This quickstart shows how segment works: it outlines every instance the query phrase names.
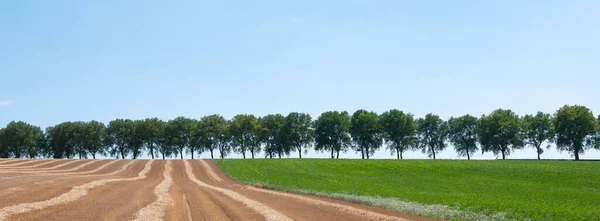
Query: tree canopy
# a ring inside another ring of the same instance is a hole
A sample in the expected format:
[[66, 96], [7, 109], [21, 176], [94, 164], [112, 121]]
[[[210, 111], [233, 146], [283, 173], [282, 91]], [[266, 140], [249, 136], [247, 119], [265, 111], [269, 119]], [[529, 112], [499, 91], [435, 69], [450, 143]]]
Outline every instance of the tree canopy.
[[339, 151], [346, 152], [351, 144], [351, 139], [349, 133], [351, 122], [348, 112], [329, 111], [321, 114], [314, 122], [315, 134], [315, 150], [323, 152], [326, 151], [331, 151], [331, 158], [339, 158]]
[[561, 151], [566, 151], [575, 157], [575, 160], [579, 160], [581, 154], [583, 154], [587, 148], [588, 149], [593, 146], [593, 136], [597, 131], [598, 123], [591, 111], [586, 107], [577, 105], [569, 106], [571, 105], [566, 105], [558, 109], [553, 120], [554, 130], [556, 133], [556, 141], [557, 149]]
[[477, 145], [478, 139], [476, 132], [477, 118], [468, 114], [463, 116], [456, 118], [451, 117], [448, 122], [448, 126], [449, 131], [448, 136], [449, 140], [454, 146], [459, 156], [466, 156], [469, 161], [471, 157], [478, 149]]
[[356, 151], [361, 153], [362, 159], [369, 158], [374, 155], [375, 151], [379, 149], [383, 143], [381, 126], [379, 121], [378, 116], [375, 112], [370, 112], [362, 109], [356, 111], [351, 118], [351, 125], [349, 131], [352, 137], [353, 142], [355, 143]]
[[241, 114], [234, 116], [229, 126], [229, 132], [232, 138], [233, 145], [237, 147], [235, 151], [243, 155], [244, 160], [246, 156], [246, 152], [250, 152], [253, 159], [255, 156], [255, 154], [260, 153], [261, 149], [261, 142], [260, 137], [261, 127], [258, 120], [254, 115], [248, 114]]
[[425, 118], [421, 118], [416, 121], [417, 125], [417, 144], [418, 148], [422, 149], [422, 153], [427, 153], [428, 156], [436, 160], [436, 153], [437, 153], [445, 149], [447, 145], [445, 141], [447, 137], [448, 131], [448, 127], [446, 122], [442, 120], [439, 116], [430, 113], [425, 116]]
[[282, 157], [297, 152], [299, 159], [311, 149], [317, 152], [329, 152], [332, 158], [339, 158], [340, 152], [351, 150], [361, 153], [363, 159], [370, 159], [383, 144], [398, 159], [402, 159], [404, 152], [418, 149], [434, 160], [449, 145], [453, 146], [458, 156], [470, 159], [480, 149], [483, 153], [490, 152], [505, 159], [516, 149], [521, 149], [526, 145], [535, 148], [539, 160], [545, 148], [551, 148], [555, 142], [557, 150], [569, 152], [577, 161], [590, 148], [600, 149], [600, 116], [595, 116], [586, 106], [564, 105], [553, 115], [541, 112], [519, 116], [509, 109], [498, 109], [479, 118], [467, 114], [459, 117], [450, 117], [446, 122], [437, 115], [430, 113], [417, 120], [409, 113], [394, 109], [379, 114], [361, 109], [354, 112], [351, 117], [347, 111], [326, 111], [314, 120], [306, 113], [292, 112], [286, 115], [270, 114], [259, 117], [249, 114], [238, 114], [229, 120], [220, 115], [215, 114], [196, 119], [180, 117], [166, 121], [156, 118], [148, 118], [143, 120], [115, 119], [105, 124], [98, 121], [69, 121], [46, 127], [45, 129], [20, 121], [12, 121], [0, 130], [0, 158], [36, 158], [40, 157], [94, 159], [101, 155], [117, 158], [160, 157], [164, 159], [170, 157], [184, 158], [184, 153], [192, 158], [209, 151], [211, 159], [215, 157], [215, 149], [221, 159], [235, 152], [245, 158], [248, 151], [252, 158], [264, 150], [265, 157]]
[[[522, 120], [522, 131], [524, 136], [524, 140], [525, 144], [529, 145], [536, 149], [538, 161], [542, 158], [539, 156], [544, 152], [542, 146], [543, 143], [552, 141], [554, 138], [554, 130], [552, 124], [552, 115], [541, 112], [539, 112], [535, 115], [525, 115]], [[551, 146], [548, 144], [547, 149]]]
[[300, 158], [302, 158], [302, 152], [307, 152], [308, 148], [314, 141], [314, 131], [312, 127], [312, 120], [309, 114], [295, 112], [291, 112], [286, 116], [284, 124], [282, 128], [281, 128], [285, 145], [294, 150], [298, 152]]
[[379, 118], [382, 129], [382, 136], [385, 140], [388, 145], [387, 149], [393, 153], [395, 152], [397, 156], [397, 159], [403, 159], [402, 153], [406, 151], [411, 149], [415, 145], [417, 125], [416, 122], [411, 114], [402, 112], [402, 111], [395, 109], [382, 113]]
[[489, 115], [484, 115], [477, 121], [477, 135], [480, 141], [482, 152], [491, 152], [496, 155], [501, 154], [503, 160], [515, 149], [521, 149], [524, 145], [521, 133], [521, 122], [519, 116], [510, 110], [508, 109], [497, 109]]
[[275, 153], [280, 159], [284, 155], [289, 155], [292, 150], [290, 146], [286, 144], [285, 136], [282, 130], [285, 123], [285, 117], [280, 114], [269, 114], [259, 119], [260, 129], [259, 135], [261, 140], [265, 145], [264, 151], [266, 155], [272, 158]]

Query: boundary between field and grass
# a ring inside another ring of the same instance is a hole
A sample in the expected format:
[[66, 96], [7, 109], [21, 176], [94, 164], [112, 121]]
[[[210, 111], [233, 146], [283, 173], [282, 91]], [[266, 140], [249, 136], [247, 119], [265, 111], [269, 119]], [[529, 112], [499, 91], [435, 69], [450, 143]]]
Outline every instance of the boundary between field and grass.
[[408, 214], [430, 218], [444, 220], [451, 220], [494, 221], [506, 221], [519, 220], [530, 221], [531, 219], [520, 216], [515, 216], [509, 211], [505, 211], [501, 212], [489, 210], [479, 210], [472, 208], [461, 208], [457, 205], [453, 206], [440, 204], [425, 204], [403, 200], [399, 198], [391, 197], [350, 195], [341, 193], [326, 193], [303, 189], [297, 189], [258, 182], [246, 182], [235, 178], [231, 176], [224, 170], [223, 170], [216, 164], [219, 169], [229, 178], [238, 183], [260, 188], [279, 191], [327, 198], [346, 201], [363, 205], [377, 207]]
[[[499, 212], [487, 214], [482, 212], [463, 210], [449, 206], [439, 204], [429, 205], [406, 201], [397, 198], [389, 197], [367, 196], [361, 196], [333, 193], [331, 194], [308, 190], [294, 189], [287, 188], [268, 184], [243, 182], [229, 177], [237, 182], [259, 188], [306, 195], [335, 199], [363, 205], [383, 208], [399, 212], [436, 219], [449, 220], [461, 220], [484, 221], [512, 221], [516, 219], [507, 218], [508, 213]], [[519, 220], [528, 221], [531, 219], [520, 219]]]

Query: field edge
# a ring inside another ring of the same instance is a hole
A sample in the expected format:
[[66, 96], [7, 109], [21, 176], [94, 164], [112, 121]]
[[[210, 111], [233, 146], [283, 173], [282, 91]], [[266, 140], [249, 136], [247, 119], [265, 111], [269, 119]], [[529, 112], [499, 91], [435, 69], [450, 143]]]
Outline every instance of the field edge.
[[508, 218], [516, 215], [506, 212], [478, 211], [477, 210], [460, 208], [457, 206], [451, 206], [439, 204], [423, 204], [415, 202], [407, 201], [398, 198], [374, 196], [362, 196], [334, 193], [326, 193], [303, 189], [297, 189], [269, 184], [267, 183], [246, 182], [233, 177], [214, 160], [212, 162], [229, 178], [238, 183], [260, 188], [298, 194], [314, 196], [345, 201], [358, 204], [382, 208], [403, 213], [435, 219], [446, 220], [479, 221], [509, 221], [518, 220], [529, 221], [532, 219], [524, 218]]

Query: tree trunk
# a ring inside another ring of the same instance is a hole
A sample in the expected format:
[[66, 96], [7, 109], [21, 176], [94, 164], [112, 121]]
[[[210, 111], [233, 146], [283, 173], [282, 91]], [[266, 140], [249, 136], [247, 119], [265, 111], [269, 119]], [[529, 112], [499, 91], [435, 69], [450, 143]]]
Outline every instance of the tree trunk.
[[93, 159], [97, 159], [95, 158], [96, 154], [97, 153], [92, 153], [91, 155], [93, 156]]
[[537, 156], [539, 161], [540, 159], [541, 161], [539, 150]]
[[579, 154], [578, 150], [575, 150], [574, 152], [575, 160], [578, 161], [579, 161]]
[[245, 155], [245, 151], [242, 152], [243, 155], [243, 159], [246, 159]]
[[121, 151], [121, 155], [122, 159], [125, 159], [125, 155], [123, 151]]
[[361, 155], [362, 159], [365, 159], [364, 149], [362, 147], [360, 148], [361, 150]]
[[191, 159], [194, 159], [194, 151], [195, 150], [191, 149]]
[[334, 148], [331, 148], [331, 159], [334, 159]]
[[182, 154], [183, 150], [182, 148], [180, 151], [180, 158], [183, 159], [183, 152]]
[[215, 150], [211, 149], [210, 151], [211, 155], [211, 159], [215, 159], [213, 157], [213, 151]]
[[338, 149], [336, 159], [339, 159], [339, 151]]
[[301, 149], [302, 148], [298, 148], [299, 155], [299, 159], [301, 159], [302, 158]]
[[369, 159], [369, 148], [367, 148], [369, 147], [365, 148], [366, 156], [367, 159]]
[[152, 146], [149, 148], [151, 155], [152, 159], [156, 158], [154, 156], [153, 146], [152, 148]]
[[503, 151], [501, 151], [502, 155], [502, 159], [505, 160], [505, 152]]
[[470, 160], [470, 154], [468, 148], [466, 152], [468, 160]]
[[282, 154], [281, 153], [280, 151], [278, 154], [279, 159], [281, 159]]
[[436, 159], [436, 155], [435, 150], [432, 146], [431, 149], [433, 156], [434, 161]]
[[165, 153], [163, 151], [162, 156], [163, 161], [165, 158]]
[[400, 152], [398, 148], [396, 148], [397, 155], [397, 159], [401, 159], [400, 156]]

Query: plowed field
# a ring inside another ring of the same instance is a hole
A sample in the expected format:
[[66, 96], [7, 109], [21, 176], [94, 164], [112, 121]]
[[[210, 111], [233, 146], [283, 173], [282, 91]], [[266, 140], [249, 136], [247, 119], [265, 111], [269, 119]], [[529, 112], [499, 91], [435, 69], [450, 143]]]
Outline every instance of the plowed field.
[[224, 175], [211, 161], [196, 160], [40, 160], [4, 159], [0, 161], [0, 220], [143, 220], [312, 220], [429, 220], [424, 218], [341, 201], [262, 189], [236, 183]]

